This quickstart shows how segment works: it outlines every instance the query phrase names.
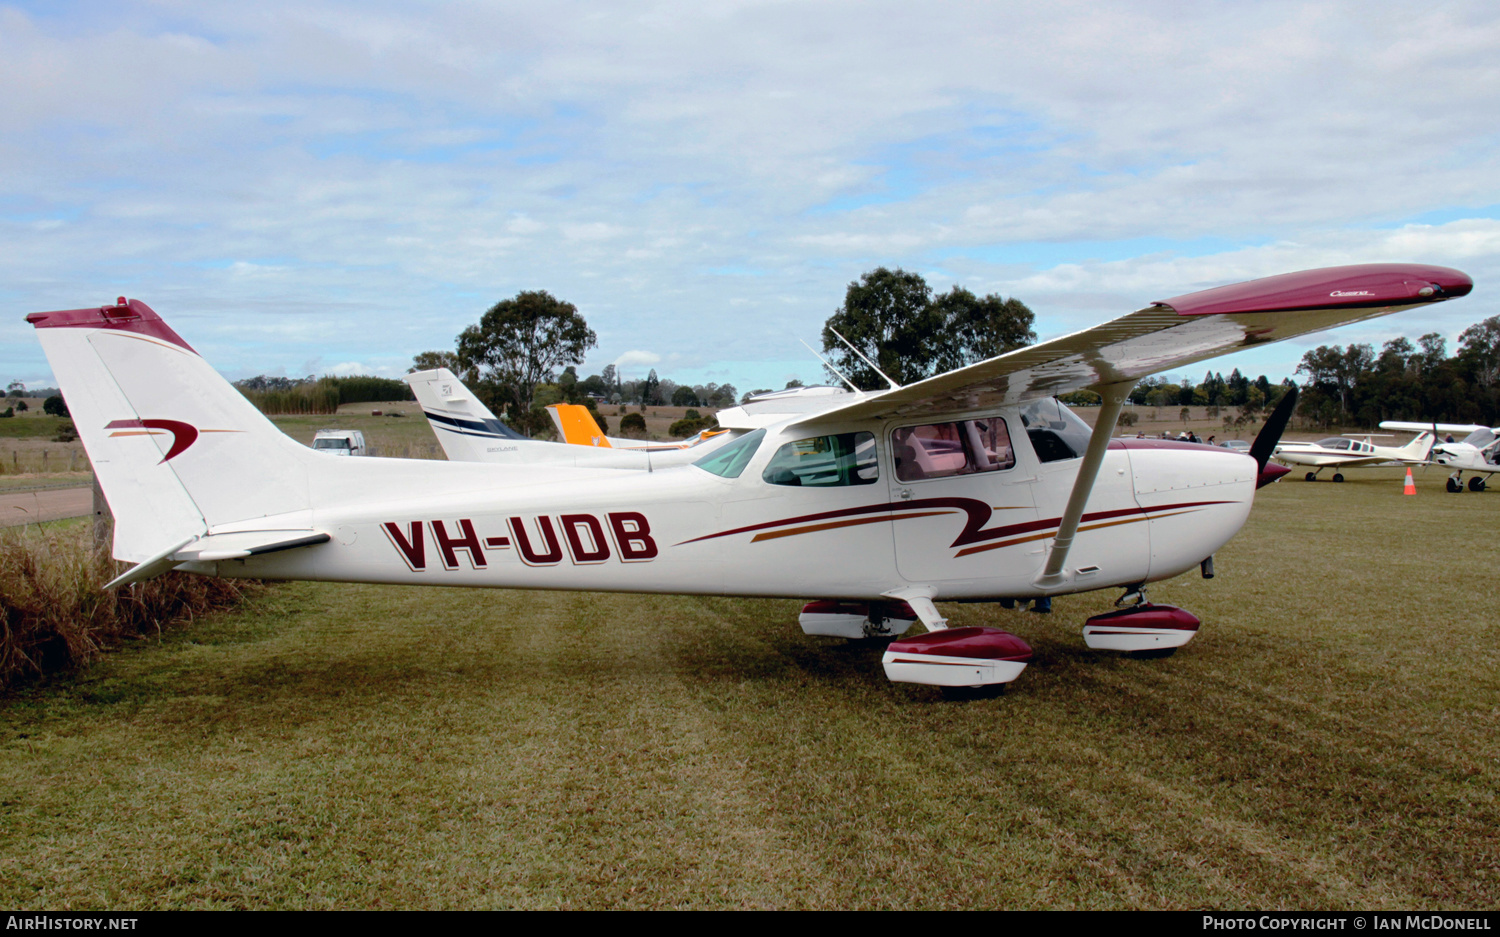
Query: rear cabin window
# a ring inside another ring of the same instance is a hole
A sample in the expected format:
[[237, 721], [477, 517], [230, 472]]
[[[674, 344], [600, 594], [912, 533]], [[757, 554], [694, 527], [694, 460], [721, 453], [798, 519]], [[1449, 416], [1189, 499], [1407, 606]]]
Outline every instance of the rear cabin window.
[[1004, 470], [1015, 466], [1015, 457], [1006, 420], [996, 418], [950, 422], [897, 428], [891, 435], [897, 479], [902, 482]]
[[788, 443], [779, 448], [763, 471], [763, 480], [774, 485], [801, 487], [829, 487], [874, 484], [879, 476], [874, 435], [867, 431], [809, 438]]

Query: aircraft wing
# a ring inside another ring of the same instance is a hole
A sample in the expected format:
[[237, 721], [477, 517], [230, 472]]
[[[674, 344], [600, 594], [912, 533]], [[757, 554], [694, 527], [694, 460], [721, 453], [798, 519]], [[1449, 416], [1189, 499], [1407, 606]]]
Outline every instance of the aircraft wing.
[[1394, 421], [1384, 421], [1379, 424], [1379, 428], [1419, 432], [1426, 431], [1430, 432], [1435, 429], [1439, 432], [1468, 434], [1481, 429], [1489, 429], [1490, 427], [1477, 424], [1424, 423], [1416, 422]]
[[1244, 282], [1175, 297], [1090, 329], [1021, 349], [896, 389], [869, 395], [796, 421], [801, 427], [851, 420], [923, 416], [1010, 405], [1090, 387], [1130, 381], [1243, 349], [1466, 295], [1472, 290], [1472, 279], [1452, 268], [1413, 264], [1374, 264], [1315, 269]]

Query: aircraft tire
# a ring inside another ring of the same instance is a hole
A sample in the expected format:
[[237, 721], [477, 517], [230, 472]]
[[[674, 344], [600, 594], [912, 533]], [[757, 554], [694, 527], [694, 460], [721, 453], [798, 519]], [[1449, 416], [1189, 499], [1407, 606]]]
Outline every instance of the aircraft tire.
[[1469, 490], [1473, 492], [1480, 492], [1484, 491], [1486, 487], [1486, 483], [1485, 479], [1479, 476], [1472, 476], [1468, 483]]
[[1463, 489], [1459, 483], [1450, 477], [1447, 481], [1446, 487], [1448, 492], [1455, 493], [1461, 492]]
[[1312, 472], [1307, 472], [1305, 475], [1305, 480], [1311, 482], [1316, 480], [1316, 473]]
[[952, 702], [966, 702], [997, 698], [1004, 695], [1006, 683], [992, 685], [968, 687], [940, 687], [944, 700]]
[[1344, 480], [1344, 476], [1340, 473], [1335, 473], [1332, 477], [1332, 481], [1336, 483], [1342, 483]]
[[1168, 647], [1128, 652], [1129, 657], [1136, 660], [1149, 660], [1164, 659], [1170, 657], [1176, 653], [1178, 649], [1177, 647]]

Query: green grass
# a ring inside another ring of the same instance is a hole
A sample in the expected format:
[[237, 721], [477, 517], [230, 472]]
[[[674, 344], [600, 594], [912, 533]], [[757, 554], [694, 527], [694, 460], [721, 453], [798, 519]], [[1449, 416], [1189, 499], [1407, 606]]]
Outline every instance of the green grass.
[[[71, 418], [58, 417], [40, 413], [40, 406], [35, 406], [33, 411], [0, 420], [0, 438], [13, 438], [20, 439], [41, 438], [50, 439], [57, 436], [63, 423], [71, 422]], [[0, 403], [0, 411], [6, 408], [9, 404]]]
[[1341, 484], [1286, 481], [1263, 491], [1249, 526], [1219, 557], [1215, 581], [1186, 577], [1153, 587], [1152, 599], [1184, 605], [1206, 621], [1200, 637], [1171, 660], [1137, 661], [1084, 649], [1078, 630], [1114, 593], [1059, 598], [1050, 618], [974, 605], [944, 606], [955, 624], [994, 623], [1023, 635], [1037, 660], [1001, 697], [951, 704], [930, 688], [889, 684], [879, 671], [880, 646], [804, 637], [795, 624], [798, 602], [298, 584], [275, 588], [244, 613], [213, 616], [113, 655], [81, 676], [12, 695], [0, 710], [0, 904], [16, 908], [710, 907], [1491, 909], [1498, 898], [1500, 682], [1493, 623], [1500, 493], [1446, 495], [1437, 471], [1419, 477], [1420, 495], [1400, 496], [1400, 471], [1374, 470]]

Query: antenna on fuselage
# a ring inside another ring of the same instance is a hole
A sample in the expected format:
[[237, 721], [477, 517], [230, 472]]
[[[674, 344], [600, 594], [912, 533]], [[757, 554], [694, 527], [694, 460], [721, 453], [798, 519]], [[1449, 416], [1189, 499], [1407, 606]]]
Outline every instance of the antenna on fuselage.
[[900, 385], [879, 369], [879, 367], [843, 336], [830, 326], [827, 328], [836, 336], [878, 374], [887, 381], [891, 389], [900, 389]]
[[857, 394], [862, 394], [863, 392], [841, 372], [839, 371], [820, 354], [804, 341], [800, 339], [798, 340], [812, 353], [831, 371], [841, 379], [849, 387], [851, 391]]

